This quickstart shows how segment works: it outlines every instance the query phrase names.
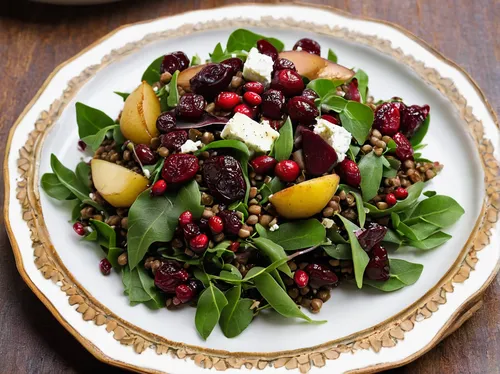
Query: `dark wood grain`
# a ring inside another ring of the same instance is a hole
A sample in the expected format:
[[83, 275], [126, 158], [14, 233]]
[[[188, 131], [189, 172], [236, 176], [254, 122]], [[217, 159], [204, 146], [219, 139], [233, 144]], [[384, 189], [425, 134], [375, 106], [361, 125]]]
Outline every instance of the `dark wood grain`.
[[[25, 0], [3, 1], [0, 7], [0, 143], [4, 147], [11, 126], [50, 73], [56, 66], [117, 27], [125, 24], [194, 9], [208, 8], [235, 2], [210, 0], [204, 1], [160, 1], [146, 0], [91, 7], [61, 7], [31, 4]], [[499, 37], [500, 2], [493, 0], [419, 0], [362, 0], [304, 1], [310, 3], [331, 5], [355, 14], [377, 18], [398, 23], [425, 40], [469, 71], [482, 88], [498, 113], [500, 107], [500, 54]], [[122, 372], [97, 361], [62, 327], [23, 282], [16, 269], [10, 245], [4, 229], [2, 215], [0, 236], [0, 373], [53, 373]], [[500, 373], [500, 282], [498, 278], [485, 294], [483, 307], [462, 327], [423, 357], [404, 367], [390, 371], [396, 373]], [[3, 196], [3, 176], [0, 176], [0, 196]]]

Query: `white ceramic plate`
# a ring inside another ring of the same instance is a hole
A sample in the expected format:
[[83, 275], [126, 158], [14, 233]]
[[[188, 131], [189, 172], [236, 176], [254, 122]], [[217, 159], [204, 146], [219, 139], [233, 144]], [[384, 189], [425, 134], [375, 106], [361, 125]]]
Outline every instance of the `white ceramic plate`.
[[[499, 246], [497, 229], [499, 180], [498, 161], [499, 130], [495, 115], [472, 79], [452, 63], [408, 33], [391, 25], [368, 20], [355, 19], [328, 9], [289, 5], [248, 5], [192, 12], [121, 28], [95, 44], [57, 69], [23, 113], [10, 134], [8, 155], [5, 162], [6, 184], [6, 221], [19, 269], [25, 280], [64, 326], [98, 358], [115, 365], [146, 372], [195, 373], [211, 367], [232, 372], [254, 368], [267, 371], [293, 369], [315, 372], [369, 371], [397, 366], [418, 357], [464, 321], [464, 314], [478, 306], [478, 298], [498, 270]], [[201, 340], [194, 327], [194, 309], [187, 308], [180, 312], [152, 311], [143, 306], [129, 307], [119, 276], [102, 277], [96, 265], [101, 255], [95, 245], [76, 240], [68, 221], [68, 207], [38, 192], [39, 176], [50, 170], [49, 155], [54, 152], [71, 169], [82, 157], [76, 146], [78, 139], [74, 103], [80, 101], [116, 116], [124, 103], [113, 91], [129, 92], [136, 87], [144, 70], [155, 57], [177, 49], [206, 58], [217, 42], [225, 42], [232, 29], [243, 27], [283, 40], [289, 49], [301, 37], [312, 37], [322, 45], [324, 54], [330, 47], [338, 54], [340, 64], [362, 68], [370, 76], [370, 92], [375, 98], [386, 99], [396, 95], [411, 103], [432, 105], [432, 119], [424, 156], [444, 163], [445, 169], [427, 188], [454, 197], [467, 212], [448, 232], [454, 237], [440, 248], [428, 252], [400, 250], [393, 256], [425, 264], [424, 272], [416, 284], [396, 292], [383, 294], [369, 290], [358, 291], [347, 286], [334, 290], [332, 299], [322, 308], [321, 315], [329, 323], [315, 326], [283, 319], [273, 313], [258, 319], [238, 338], [226, 339], [217, 328], [206, 342]]]

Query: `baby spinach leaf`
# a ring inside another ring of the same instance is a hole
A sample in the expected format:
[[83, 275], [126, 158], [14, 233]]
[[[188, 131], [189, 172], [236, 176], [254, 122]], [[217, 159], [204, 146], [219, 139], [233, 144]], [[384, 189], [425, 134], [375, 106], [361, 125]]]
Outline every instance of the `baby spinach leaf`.
[[348, 244], [338, 244], [334, 245], [326, 245], [322, 246], [326, 253], [331, 257], [335, 259], [344, 260], [348, 260], [352, 259], [352, 253], [351, 246]]
[[421, 144], [421, 143], [428, 131], [430, 123], [430, 115], [429, 113], [427, 117], [415, 133], [410, 139], [410, 142], [414, 149], [416, 147]]
[[114, 229], [110, 226], [104, 222], [92, 219], [89, 219], [100, 238], [100, 245], [101, 245], [108, 249], [116, 247], [116, 233]]
[[414, 240], [419, 240], [419, 241], [427, 238], [431, 235], [435, 233], [439, 230], [439, 227], [424, 221], [420, 221], [408, 227], [411, 229], [415, 236]]
[[416, 224], [420, 220], [433, 224], [439, 227], [446, 227], [454, 224], [464, 214], [464, 210], [452, 197], [441, 195], [436, 195], [422, 201], [417, 205], [410, 218], [404, 221], [408, 225]]
[[349, 244], [349, 241], [348, 241], [343, 238], [338, 230], [339, 229], [335, 226], [331, 228], [326, 230], [326, 235], [329, 240], [334, 244]]
[[124, 99], [122, 100], [125, 101], [128, 97], [130, 94], [131, 93], [127, 93], [116, 91], [113, 92]]
[[336, 87], [333, 81], [329, 79], [316, 79], [311, 81], [307, 84], [307, 88], [311, 89], [317, 93], [321, 101], [325, 104], [330, 105], [326, 102], [331, 100], [331, 104], [337, 108], [340, 108], [340, 112], [344, 108], [348, 101], [339, 96], [335, 95], [336, 91]]
[[156, 310], [164, 306], [163, 297], [155, 286], [153, 278], [148, 273], [143, 266], [141, 266], [131, 269], [125, 265], [124, 269], [127, 275], [123, 275], [123, 280], [127, 282], [125, 289], [129, 297], [130, 303], [144, 303], [153, 300], [155, 304], [148, 304], [148, 306], [152, 306], [156, 305]]
[[111, 118], [103, 112], [97, 109], [91, 107], [79, 102], [75, 103], [77, 123], [78, 125], [79, 137], [82, 139], [88, 136], [97, 134], [101, 130], [105, 128], [113, 126], [115, 123], [112, 118]]
[[334, 93], [329, 94], [320, 101], [321, 107], [321, 108], [333, 111], [340, 113], [346, 108], [348, 101], [341, 97], [336, 95], [335, 91]]
[[174, 108], [176, 107], [179, 101], [179, 95], [177, 87], [177, 81], [179, 73], [178, 69], [177, 71], [175, 71], [169, 83], [169, 93], [167, 99], [167, 104], [169, 109]]
[[366, 279], [365, 284], [385, 292], [390, 292], [414, 284], [419, 278], [423, 270], [423, 265], [398, 259], [389, 259], [390, 271], [389, 279], [386, 281], [375, 281]]
[[259, 192], [262, 196], [262, 200], [260, 201], [260, 205], [267, 203], [269, 196], [285, 188], [286, 184], [279, 179], [278, 177], [274, 177], [271, 181], [262, 185]]
[[291, 121], [288, 116], [287, 119], [279, 131], [280, 134], [278, 138], [275, 140], [272, 153], [275, 159], [279, 161], [288, 160], [292, 152], [294, 143], [293, 130]]
[[281, 246], [284, 250], [288, 251], [306, 248], [324, 243], [326, 236], [326, 231], [324, 226], [316, 219], [309, 219], [307, 220], [303, 220], [288, 222], [280, 225], [278, 230], [274, 231], [269, 230], [265, 231], [265, 237], [275, 243]]
[[374, 119], [374, 115], [372, 109], [366, 105], [353, 101], [348, 101], [343, 111], [339, 114], [342, 125], [347, 131], [349, 131], [359, 144], [363, 144], [367, 138], [371, 128]]
[[41, 186], [46, 193], [51, 197], [58, 200], [71, 200], [76, 199], [75, 195], [67, 188], [63, 185], [55, 174], [51, 173], [45, 173], [41, 179]]
[[360, 162], [358, 166], [360, 171], [361, 177], [361, 183], [360, 185], [364, 201], [368, 201], [377, 195], [380, 185], [382, 179], [383, 167], [383, 161], [382, 157], [378, 157], [372, 150], [371, 152], [362, 157]]
[[121, 145], [125, 143], [126, 139], [123, 135], [120, 129], [120, 126], [118, 125], [113, 128], [113, 138], [117, 145]]
[[359, 223], [360, 223], [360, 227], [363, 228], [366, 220], [366, 214], [365, 209], [363, 204], [363, 200], [359, 192], [355, 189], [347, 185], [341, 184], [340, 186], [339, 184], [339, 189], [343, 190], [347, 193], [351, 193], [355, 198], [358, 217]]
[[[228, 264], [224, 264], [223, 269], [224, 269], [223, 272], [226, 272], [231, 274], [237, 278], [235, 279], [242, 279], [242, 275], [238, 268], [231, 264], [227, 263]], [[222, 275], [222, 272], [221, 273]]]
[[424, 187], [424, 182], [418, 182], [408, 187], [408, 196], [406, 199], [399, 201], [393, 206], [390, 208], [383, 210], [378, 209], [377, 207], [368, 203], [364, 203], [365, 207], [369, 209], [369, 215], [376, 217], [380, 217], [384, 216], [389, 215], [393, 212], [401, 212], [405, 211], [413, 206], [417, 201]]
[[338, 62], [338, 58], [337, 56], [332, 49], [329, 49], [328, 52], [328, 60], [333, 62], [336, 63]]
[[177, 194], [171, 192], [159, 197], [151, 197], [148, 189], [141, 193], [131, 207], [129, 212], [128, 249], [128, 261], [131, 269], [134, 269], [144, 256], [150, 245], [156, 242], [167, 242], [171, 240], [178, 223], [178, 218], [182, 212], [188, 210], [192, 212], [195, 218], [199, 218], [203, 211], [204, 207], [200, 204], [201, 196], [197, 183], [193, 180], [180, 188]]
[[220, 42], [215, 46], [215, 47], [212, 53], [209, 54], [210, 58], [212, 61], [213, 62], [219, 62], [223, 60], [219, 59], [223, 56], [224, 56], [224, 51]]
[[157, 82], [160, 81], [160, 67], [164, 56], [162, 55], [153, 61], [147, 68], [144, 72], [141, 78], [141, 81], [145, 81], [150, 85], [152, 85]]
[[390, 229], [388, 229], [382, 241], [385, 243], [395, 244], [398, 247], [402, 245], [403, 241], [398, 234], [394, 230]]
[[441, 231], [439, 231], [421, 240], [411, 240], [407, 241], [407, 245], [421, 249], [426, 250], [432, 249], [441, 245], [450, 239], [453, 236]]
[[79, 200], [75, 199], [74, 202], [74, 206], [71, 213], [71, 218], [70, 222], [73, 223], [74, 223], [80, 219], [81, 215], [82, 204], [81, 203]]
[[113, 125], [103, 128], [96, 133], [82, 138], [81, 140], [86, 144], [95, 152], [100, 146], [106, 136], [109, 132], [113, 131], [115, 127], [120, 127], [117, 125], [113, 124]]
[[277, 39], [273, 38], [269, 38], [262, 35], [257, 34], [245, 29], [238, 29], [231, 33], [228, 39], [226, 48], [228, 52], [240, 50], [250, 51], [251, 48], [255, 46], [258, 40], [264, 39], [271, 43], [280, 53], [284, 47], [284, 43]]
[[81, 183], [89, 188], [90, 188], [91, 184], [90, 178], [91, 168], [89, 164], [85, 162], [81, 161], [77, 166], [75, 170], [75, 173], [78, 179]]
[[[257, 248], [267, 257], [271, 260], [272, 264], [273, 263], [279, 260], [287, 258], [287, 256], [282, 246], [273, 241], [266, 238], [259, 237], [261, 238], [255, 238], [251, 240]], [[279, 266], [278, 269], [290, 277], [294, 277], [293, 276], [289, 267], [286, 263]]]
[[203, 339], [206, 340], [213, 330], [219, 320], [222, 311], [228, 302], [224, 294], [210, 282], [208, 287], [201, 293], [197, 303], [197, 308], [195, 316], [195, 325], [197, 330]]
[[228, 303], [221, 312], [219, 323], [222, 331], [227, 338], [232, 338], [237, 336], [247, 328], [253, 319], [253, 312], [250, 308], [254, 301], [250, 299], [240, 299], [241, 295], [241, 285], [238, 285], [226, 291], [225, 295]]
[[423, 194], [424, 196], [429, 197], [435, 196], [438, 193], [435, 191], [425, 191]]
[[359, 228], [353, 223], [339, 214], [336, 215], [340, 218], [344, 225], [348, 234], [351, 247], [353, 264], [354, 264], [354, 270], [356, 283], [358, 288], [362, 288], [363, 282], [363, 278], [365, 269], [369, 261], [369, 257], [365, 251], [364, 251], [359, 243], [355, 233]]
[[203, 62], [198, 54], [194, 54], [196, 55], [193, 55], [190, 62], [190, 66], [194, 66], [199, 65]]
[[357, 70], [353, 78], [356, 78], [358, 82], [358, 89], [360, 93], [361, 97], [361, 101], [362, 103], [366, 103], [368, 90], [368, 85], [369, 79], [367, 74], [361, 69], [357, 69]]
[[108, 252], [106, 257], [111, 264], [114, 269], [118, 271], [122, 269], [118, 262], [118, 257], [125, 251], [121, 248], [113, 247], [108, 248]]

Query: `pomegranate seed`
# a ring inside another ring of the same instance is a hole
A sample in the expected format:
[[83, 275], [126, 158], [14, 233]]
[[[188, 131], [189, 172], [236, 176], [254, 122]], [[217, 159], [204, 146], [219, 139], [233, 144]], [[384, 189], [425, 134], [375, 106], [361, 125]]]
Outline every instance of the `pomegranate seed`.
[[234, 107], [240, 103], [240, 99], [239, 95], [234, 92], [221, 92], [217, 97], [215, 101], [215, 104], [220, 108], [224, 110], [231, 111]]
[[408, 192], [405, 188], [401, 187], [398, 187], [394, 192], [395, 197], [399, 200], [403, 200], [407, 198], [408, 194]]
[[260, 95], [264, 92], [264, 86], [262, 83], [258, 82], [247, 82], [243, 87], [246, 92], [253, 92]]
[[195, 292], [186, 284], [181, 284], [176, 287], [175, 292], [176, 296], [179, 300], [182, 303], [186, 303], [193, 299], [195, 295]]
[[84, 151], [85, 151], [87, 145], [86, 144], [86, 143], [81, 140], [78, 140], [78, 149], [83, 152]]
[[208, 221], [208, 225], [213, 234], [218, 234], [222, 232], [224, 228], [223, 222], [221, 218], [217, 216], [212, 216]]
[[103, 258], [100, 262], [99, 264], [100, 270], [103, 275], [109, 275], [111, 270], [112, 266], [108, 259], [107, 258]]
[[256, 93], [252, 92], [246, 92], [245, 94], [244, 92], [243, 98], [249, 105], [253, 106], [257, 106], [261, 104], [262, 103], [262, 99], [260, 95]]
[[353, 187], [358, 187], [361, 181], [361, 177], [359, 167], [355, 162], [351, 160], [346, 158], [339, 164], [338, 168], [338, 173], [343, 182]]
[[253, 118], [254, 114], [253, 110], [246, 104], [239, 104], [233, 109], [234, 113], [240, 113], [245, 115], [251, 118]]
[[391, 136], [395, 134], [399, 131], [400, 125], [400, 118], [399, 103], [388, 102], [380, 105], [377, 108], [374, 115], [374, 119], [373, 128], [378, 129], [383, 135], [387, 135]]
[[230, 250], [233, 252], [237, 252], [238, 248], [239, 250], [240, 244], [240, 243], [236, 241], [230, 244], [229, 249]]
[[85, 229], [85, 228], [81, 222], [75, 222], [73, 226], [73, 230], [80, 236], [84, 236], [86, 232]]
[[190, 248], [196, 253], [201, 253], [205, 251], [208, 246], [209, 239], [208, 239], [207, 235], [203, 234], [200, 234], [190, 239], [189, 244]]
[[150, 147], [144, 144], [139, 144], [135, 146], [135, 153], [137, 157], [141, 164], [146, 165], [151, 165], [155, 163], [156, 161], [156, 157], [155, 155], [150, 148]]
[[268, 56], [272, 58], [273, 61], [277, 59], [278, 57], [278, 52], [276, 48], [269, 42], [266, 40], [262, 39], [262, 40], [257, 41], [257, 48], [259, 52], [260, 53]]
[[312, 54], [315, 54], [319, 56], [321, 52], [321, 48], [318, 42], [308, 38], [303, 38], [296, 42], [296, 43], [293, 48], [293, 50], [297, 50], [299, 48], [304, 51], [308, 52]]
[[282, 92], [285, 96], [289, 97], [293, 96], [298, 95], [304, 90], [304, 83], [301, 76], [297, 72], [290, 69], [278, 70], [272, 79], [271, 86], [272, 89], [276, 89]]
[[275, 167], [277, 163], [277, 160], [272, 157], [266, 155], [262, 155], [255, 158], [251, 161], [251, 165], [256, 173], [259, 174], [266, 174], [271, 172]]
[[193, 214], [189, 211], [184, 211], [179, 217], [179, 223], [181, 227], [185, 227], [188, 223], [193, 223]]
[[275, 172], [276, 176], [283, 181], [288, 182], [292, 182], [296, 180], [300, 173], [300, 169], [298, 165], [295, 161], [291, 160], [284, 160], [277, 163], [275, 168]]
[[324, 114], [326, 115], [322, 115], [321, 118], [335, 125], [340, 125], [340, 121], [336, 118], [331, 115]]
[[309, 275], [303, 270], [297, 270], [294, 275], [294, 280], [298, 288], [302, 288], [306, 287], [309, 281]]
[[156, 182], [155, 182], [151, 189], [151, 195], [154, 196], [160, 196], [164, 194], [167, 188], [167, 184], [164, 180], [160, 179]]
[[387, 194], [385, 200], [388, 205], [392, 206], [396, 204], [397, 202], [396, 196], [392, 193], [388, 193], [390, 194]]

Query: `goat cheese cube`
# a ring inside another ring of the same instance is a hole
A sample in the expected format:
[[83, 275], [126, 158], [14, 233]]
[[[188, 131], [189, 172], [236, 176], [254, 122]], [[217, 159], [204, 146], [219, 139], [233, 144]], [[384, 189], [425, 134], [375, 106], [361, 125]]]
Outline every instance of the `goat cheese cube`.
[[190, 153], [195, 152], [202, 146], [202, 142], [201, 141], [197, 141], [195, 142], [189, 139], [181, 146], [180, 152], [181, 150], [181, 153]]
[[346, 130], [342, 126], [335, 125], [328, 121], [324, 119], [318, 118], [314, 127], [314, 132], [320, 136], [331, 146], [335, 149], [338, 158], [338, 162], [342, 162], [345, 158], [351, 142], [352, 135]]
[[243, 68], [243, 76], [246, 80], [251, 81], [257, 81], [265, 85], [269, 84], [271, 80], [271, 76], [273, 69], [273, 62], [272, 58], [266, 55], [259, 53], [256, 48], [252, 48], [249, 53]]
[[235, 113], [235, 115], [227, 122], [220, 136], [224, 139], [232, 139], [241, 141], [246, 144], [251, 151], [262, 152], [270, 152], [273, 142], [279, 137], [279, 133], [270, 126], [269, 123], [259, 123], [245, 115], [240, 113]]

